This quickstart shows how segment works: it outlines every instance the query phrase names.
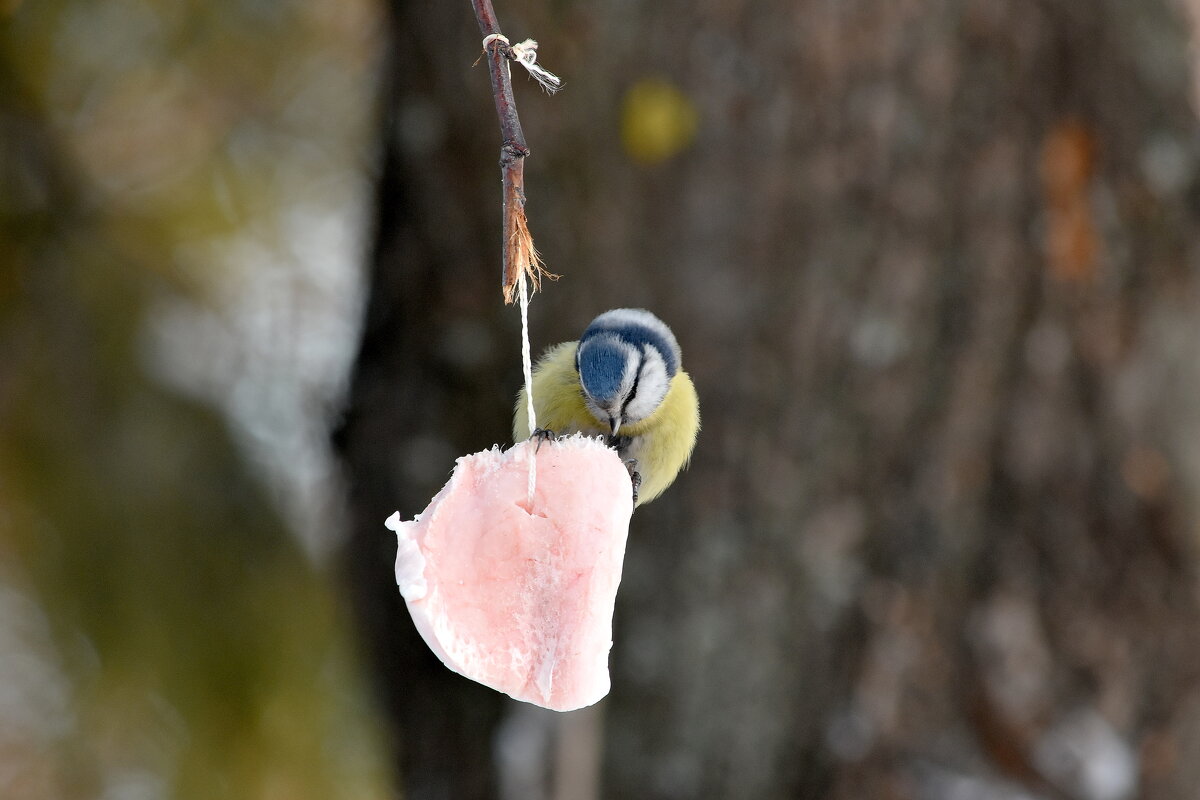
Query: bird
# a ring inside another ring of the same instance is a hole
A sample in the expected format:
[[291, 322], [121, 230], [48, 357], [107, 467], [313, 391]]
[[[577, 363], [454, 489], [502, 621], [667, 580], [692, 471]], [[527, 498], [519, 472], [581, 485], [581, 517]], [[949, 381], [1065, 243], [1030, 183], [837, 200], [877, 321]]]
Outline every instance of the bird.
[[532, 435], [553, 436], [575, 434], [603, 437], [628, 466], [633, 482], [634, 506], [640, 506], [658, 497], [673, 481], [690, 460], [700, 427], [699, 399], [692, 379], [681, 367], [681, 350], [671, 329], [653, 313], [640, 308], [618, 308], [604, 312], [591, 321], [578, 341], [561, 343], [547, 348], [532, 371], [535, 418], [540, 429], [531, 432], [528, 417], [526, 388], [520, 389], [514, 414], [513, 433], [515, 442], [523, 442]]

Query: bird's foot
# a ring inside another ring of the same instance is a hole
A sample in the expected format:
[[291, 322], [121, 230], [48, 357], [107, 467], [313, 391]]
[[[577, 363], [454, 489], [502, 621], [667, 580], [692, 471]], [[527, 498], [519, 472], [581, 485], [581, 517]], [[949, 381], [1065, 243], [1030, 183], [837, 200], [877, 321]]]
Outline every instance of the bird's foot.
[[556, 441], [558, 436], [555, 432], [549, 429], [537, 428], [532, 433], [530, 438], [538, 440], [535, 449], [535, 453], [539, 452], [542, 444], [547, 441]]
[[628, 449], [632, 442], [632, 437], [628, 436], [616, 436], [608, 435], [604, 437], [606, 445], [610, 448], [618, 451], [619, 454], [624, 452]]
[[642, 482], [642, 477], [640, 473], [637, 469], [638, 465], [637, 459], [627, 459], [624, 463], [629, 473], [632, 486], [632, 496], [633, 504], [636, 508], [638, 501], [640, 486]]

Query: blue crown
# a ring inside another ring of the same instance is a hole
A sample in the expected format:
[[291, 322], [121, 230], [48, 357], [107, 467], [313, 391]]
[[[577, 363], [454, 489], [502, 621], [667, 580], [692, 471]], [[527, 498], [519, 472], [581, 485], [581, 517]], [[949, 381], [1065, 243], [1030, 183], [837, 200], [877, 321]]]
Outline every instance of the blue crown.
[[590, 336], [585, 335], [577, 351], [577, 366], [584, 389], [592, 398], [601, 403], [615, 399], [620, 389], [624, 375], [627, 358], [628, 348], [621, 345], [621, 340], [618, 336], [594, 334]]
[[[669, 328], [653, 314], [642, 309], [616, 309], [598, 316], [586, 329], [580, 339], [580, 351], [589, 339], [602, 334], [608, 334], [642, 352], [647, 344], [653, 346], [662, 356], [668, 378], [673, 377], [679, 368], [679, 348]], [[617, 367], [623, 369], [623, 357]], [[618, 372], [617, 381], [622, 376]]]

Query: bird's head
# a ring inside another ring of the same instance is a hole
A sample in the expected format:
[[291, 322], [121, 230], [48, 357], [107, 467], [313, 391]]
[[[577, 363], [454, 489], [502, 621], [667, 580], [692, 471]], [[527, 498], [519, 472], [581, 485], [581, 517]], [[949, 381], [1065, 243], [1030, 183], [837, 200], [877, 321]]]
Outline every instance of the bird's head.
[[591, 414], [615, 436], [621, 426], [637, 422], [650, 416], [661, 404], [680, 365], [680, 349], [671, 330], [653, 314], [641, 309], [614, 309], [598, 316], [583, 333], [576, 351], [576, 365], [586, 404]]

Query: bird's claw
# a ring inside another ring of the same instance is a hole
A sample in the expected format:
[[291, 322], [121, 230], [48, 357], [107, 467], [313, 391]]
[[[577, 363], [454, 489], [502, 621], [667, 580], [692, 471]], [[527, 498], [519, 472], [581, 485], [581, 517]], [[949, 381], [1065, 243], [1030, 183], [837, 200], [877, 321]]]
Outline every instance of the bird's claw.
[[607, 435], [604, 437], [606, 445], [610, 448], [615, 450], [619, 453], [627, 449], [630, 445], [632, 441], [632, 437], [626, 436], [615, 436]]
[[639, 489], [642, 482], [642, 477], [640, 473], [637, 469], [638, 463], [637, 459], [627, 459], [624, 464], [629, 473], [632, 486], [632, 494], [633, 506], [637, 505], [639, 494]]
[[556, 441], [558, 437], [556, 433], [550, 429], [536, 428], [529, 438], [538, 440], [535, 449], [535, 453], [539, 452], [542, 444], [547, 441]]

